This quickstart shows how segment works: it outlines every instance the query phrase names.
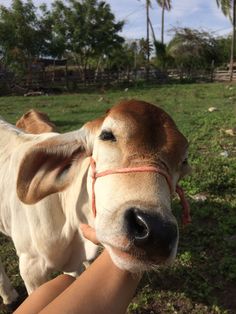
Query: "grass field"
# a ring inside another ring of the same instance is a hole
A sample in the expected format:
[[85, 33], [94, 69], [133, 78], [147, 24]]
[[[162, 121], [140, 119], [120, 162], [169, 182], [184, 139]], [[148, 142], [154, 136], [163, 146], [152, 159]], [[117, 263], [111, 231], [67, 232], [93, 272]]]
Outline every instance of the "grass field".
[[[182, 184], [189, 196], [192, 213], [192, 224], [184, 228], [180, 227], [180, 241], [177, 259], [173, 266], [145, 275], [129, 309], [130, 313], [142, 314], [149, 313], [176, 313], [187, 314], [236, 313], [236, 136], [231, 136], [225, 133], [226, 129], [236, 127], [236, 86], [224, 84], [191, 84], [187, 85], [166, 85], [168, 86], [131, 88], [126, 92], [122, 90], [110, 90], [101, 95], [99, 92], [56, 96], [42, 96], [37, 98], [11, 97], [0, 97], [0, 115], [13, 124], [27, 109], [35, 108], [48, 113], [53, 122], [58, 126], [59, 131], [63, 132], [79, 128], [85, 122], [98, 116], [115, 103], [122, 99], [138, 98], [157, 104], [166, 110], [175, 120], [179, 128], [190, 141], [190, 160], [193, 170], [192, 175], [184, 180]], [[19, 291], [23, 293], [23, 285], [18, 273], [18, 267], [14, 249], [8, 240], [1, 236], [1, 243], [0, 254], [11, 280]], [[174, 200], [173, 205], [176, 216], [180, 216], [181, 209], [178, 201]], [[195, 196], [200, 193], [206, 197], [205, 201], [198, 201]], [[218, 110], [210, 113], [207, 108], [215, 106]], [[227, 157], [220, 154], [226, 151]], [[2, 307], [1, 313], [6, 313]]]

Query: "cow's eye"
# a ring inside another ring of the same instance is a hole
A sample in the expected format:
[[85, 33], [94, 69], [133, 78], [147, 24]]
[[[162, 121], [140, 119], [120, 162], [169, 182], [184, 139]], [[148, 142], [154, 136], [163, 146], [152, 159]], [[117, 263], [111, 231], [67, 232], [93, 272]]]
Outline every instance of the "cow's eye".
[[99, 135], [100, 140], [107, 141], [114, 141], [112, 142], [116, 141], [116, 139], [112, 132], [111, 131], [107, 131], [105, 130], [101, 132], [100, 137]]

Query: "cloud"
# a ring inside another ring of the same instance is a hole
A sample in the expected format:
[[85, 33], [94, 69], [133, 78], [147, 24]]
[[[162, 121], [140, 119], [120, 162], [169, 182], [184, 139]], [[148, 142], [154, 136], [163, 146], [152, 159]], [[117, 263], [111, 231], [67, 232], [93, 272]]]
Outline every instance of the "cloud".
[[174, 19], [172, 20], [177, 19], [184, 18], [184, 19], [193, 14], [195, 14], [201, 10], [201, 6], [199, 2], [199, 0], [183, 0], [180, 2], [173, 3], [173, 7], [171, 11], [169, 13], [170, 18]]

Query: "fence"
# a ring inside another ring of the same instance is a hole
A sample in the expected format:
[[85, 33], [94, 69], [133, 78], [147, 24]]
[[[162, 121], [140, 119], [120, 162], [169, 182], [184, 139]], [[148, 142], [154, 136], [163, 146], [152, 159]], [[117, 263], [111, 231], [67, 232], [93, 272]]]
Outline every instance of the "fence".
[[[89, 70], [83, 72], [74, 67], [72, 68], [65, 66], [59, 66], [55, 67], [49, 67], [40, 71], [37, 69], [33, 71], [24, 78], [18, 78], [10, 72], [6, 71], [0, 70], [0, 95], [9, 94], [25, 94], [31, 91], [41, 91], [44, 93], [53, 92], [51, 93], [76, 90], [87, 87], [93, 87], [118, 86], [123, 84], [124, 86], [148, 80], [151, 83], [162, 84], [160, 83], [181, 82], [202, 82], [225, 81], [229, 81], [230, 77], [229, 71], [215, 70], [196, 70], [170, 69], [165, 71], [161, 71], [156, 69], [150, 69], [148, 77], [145, 68], [131, 71], [101, 71]], [[234, 71], [233, 81], [234, 79], [236, 82], [236, 71]]]
[[[214, 73], [214, 81], [221, 81], [219, 82], [229, 81], [230, 79], [230, 74], [229, 70], [216, 70]], [[232, 81], [236, 81], [236, 70], [234, 70], [233, 73]]]

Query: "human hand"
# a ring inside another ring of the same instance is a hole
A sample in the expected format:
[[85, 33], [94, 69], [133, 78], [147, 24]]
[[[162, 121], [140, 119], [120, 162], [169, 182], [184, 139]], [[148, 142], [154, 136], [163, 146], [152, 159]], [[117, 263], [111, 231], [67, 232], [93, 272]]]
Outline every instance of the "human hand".
[[97, 238], [95, 229], [90, 226], [87, 224], [80, 224], [80, 228], [84, 237], [92, 242], [97, 245], [100, 244], [99, 240]]

